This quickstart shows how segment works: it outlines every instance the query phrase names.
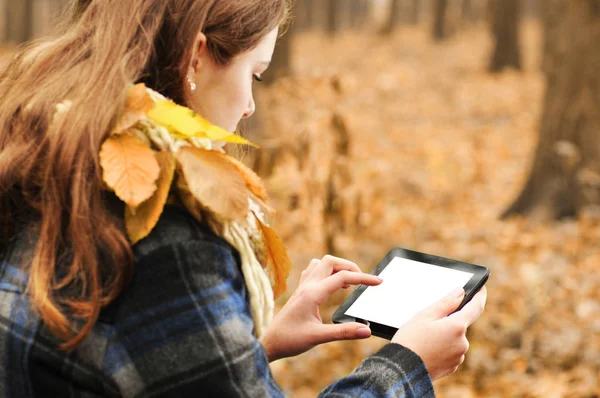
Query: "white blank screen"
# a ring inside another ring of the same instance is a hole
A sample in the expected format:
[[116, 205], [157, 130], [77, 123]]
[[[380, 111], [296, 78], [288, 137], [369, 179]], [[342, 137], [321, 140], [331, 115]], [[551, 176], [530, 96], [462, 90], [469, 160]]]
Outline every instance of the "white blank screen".
[[395, 257], [379, 275], [383, 279], [383, 283], [378, 286], [369, 286], [344, 314], [377, 323], [398, 328], [419, 312], [445, 296], [458, 287], [464, 287], [473, 275], [472, 273], [446, 268], [399, 257]]

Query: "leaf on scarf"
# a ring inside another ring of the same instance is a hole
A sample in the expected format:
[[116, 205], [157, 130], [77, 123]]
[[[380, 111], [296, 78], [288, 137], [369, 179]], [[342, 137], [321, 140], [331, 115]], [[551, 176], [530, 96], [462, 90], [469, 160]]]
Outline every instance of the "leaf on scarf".
[[217, 151], [201, 149], [194, 147], [182, 147], [176, 155], [185, 181], [178, 180], [178, 189], [187, 190], [199, 201], [201, 205], [225, 219], [241, 222], [245, 221], [249, 208], [248, 191], [243, 178], [231, 162], [227, 160], [227, 155]]
[[242, 176], [245, 181], [248, 188], [251, 192], [259, 198], [264, 201], [268, 201], [268, 194], [266, 189], [260, 177], [252, 170], [240, 161], [230, 156], [229, 155], [226, 159], [231, 162], [238, 171]]
[[267, 251], [267, 260], [266, 269], [272, 282], [274, 298], [276, 299], [282, 295], [287, 289], [287, 280], [292, 268], [291, 262], [288, 256], [287, 251], [283, 242], [277, 234], [274, 229], [262, 223], [258, 217], [256, 217], [256, 221], [262, 233]]
[[147, 91], [146, 87], [142, 82], [128, 89], [125, 110], [123, 114], [119, 119], [113, 131], [113, 134], [119, 133], [124, 131], [135, 125], [138, 121], [152, 109], [154, 103]]
[[148, 117], [155, 122], [168, 128], [173, 135], [177, 138], [186, 139], [194, 137], [203, 138], [207, 138], [213, 141], [220, 141], [237, 144], [256, 145], [246, 140], [240, 136], [229, 132], [211, 123], [188, 108], [176, 104], [168, 100], [163, 100], [157, 102], [155, 107], [148, 112]]
[[103, 171], [103, 180], [114, 192], [122, 200], [134, 210], [143, 202], [150, 198], [156, 190], [156, 182], [160, 173], [160, 168], [154, 153], [146, 144], [137, 137], [127, 134], [111, 136], [103, 143], [100, 153], [100, 161]]
[[132, 211], [128, 206], [125, 211], [125, 217], [126, 229], [131, 242], [134, 244], [148, 236], [158, 222], [168, 198], [175, 171], [175, 160], [171, 152], [160, 152], [156, 154], [156, 158], [160, 167], [160, 173], [157, 183], [157, 190], [151, 198], [141, 204], [138, 208]]

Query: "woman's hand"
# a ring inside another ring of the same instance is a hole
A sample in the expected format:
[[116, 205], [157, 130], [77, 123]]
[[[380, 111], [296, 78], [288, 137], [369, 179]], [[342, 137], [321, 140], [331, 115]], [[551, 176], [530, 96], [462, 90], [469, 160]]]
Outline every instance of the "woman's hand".
[[324, 325], [319, 312], [319, 306], [324, 303], [331, 295], [341, 289], [354, 285], [363, 284], [372, 286], [381, 284], [381, 279], [373, 275], [363, 273], [356, 264], [346, 260], [327, 255], [321, 260], [313, 260], [302, 274], [299, 286], [292, 296], [276, 316], [261, 340], [270, 362], [275, 360], [300, 354], [320, 344], [338, 340], [365, 339], [371, 335], [371, 331], [366, 325], [359, 323], [349, 323], [333, 325]]
[[458, 289], [441, 300], [421, 312], [400, 328], [394, 336], [392, 342], [405, 346], [421, 357], [433, 381], [455, 372], [465, 359], [465, 355], [469, 347], [469, 343], [466, 337], [467, 328], [480, 317], [484, 309], [487, 296], [487, 288], [483, 287], [470, 302], [465, 305], [460, 311], [453, 313], [461, 303], [465, 293], [463, 289]]

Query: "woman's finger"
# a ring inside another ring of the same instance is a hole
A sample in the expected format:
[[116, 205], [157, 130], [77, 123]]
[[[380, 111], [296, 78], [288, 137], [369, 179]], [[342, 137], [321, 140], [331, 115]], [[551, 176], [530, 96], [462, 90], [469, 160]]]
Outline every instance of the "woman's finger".
[[324, 301], [335, 292], [341, 289], [346, 285], [357, 285], [362, 284], [370, 286], [374, 286], [379, 285], [383, 280], [374, 275], [354, 272], [346, 270], [343, 270], [323, 280], [319, 285], [322, 301]]
[[362, 273], [361, 269], [355, 263], [348, 260], [336, 257], [330, 255], [326, 255], [320, 262], [316, 268], [315, 278], [322, 279], [326, 278], [331, 275], [344, 270], [360, 273]]
[[441, 299], [434, 303], [417, 314], [416, 316], [432, 318], [436, 320], [445, 318], [449, 315], [453, 313], [460, 305], [465, 295], [465, 290], [462, 288], [457, 288], [445, 296]]
[[340, 263], [335, 263], [333, 269], [332, 273], [336, 273], [342, 271], [342, 270], [346, 270], [359, 273], [360, 273], [364, 272], [359, 268], [357, 264], [356, 264], [352, 262], [348, 261], [343, 263], [339, 262]]
[[450, 315], [449, 318], [457, 320], [462, 323], [464, 323], [467, 328], [476, 321], [480, 317], [484, 310], [487, 297], [487, 290], [485, 286], [461, 309], [461, 310]]
[[315, 340], [316, 338], [315, 344], [321, 344], [335, 341], [344, 340], [364, 339], [371, 336], [371, 331], [369, 327], [360, 323], [342, 323], [344, 324], [327, 325], [323, 325], [317, 329]]
[[301, 284], [310, 277], [315, 268], [319, 265], [320, 261], [319, 259], [312, 259], [307, 267], [304, 271], [303, 270], [301, 275], [300, 284]]

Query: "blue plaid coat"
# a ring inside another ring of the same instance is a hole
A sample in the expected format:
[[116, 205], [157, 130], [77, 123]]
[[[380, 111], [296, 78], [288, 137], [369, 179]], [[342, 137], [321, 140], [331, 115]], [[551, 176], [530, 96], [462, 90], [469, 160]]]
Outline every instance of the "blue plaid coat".
[[[14, 240], [9, 253], [3, 253], [0, 269], [0, 398], [48, 397], [281, 397], [285, 395], [273, 378], [264, 349], [252, 333], [253, 324], [237, 251], [182, 210], [169, 205], [152, 234], [134, 247], [135, 261], [135, 275], [132, 283], [116, 301], [103, 311], [92, 332], [76, 350], [66, 353], [57, 349], [57, 342], [31, 310], [28, 298], [24, 291], [28, 277], [18, 265], [26, 262], [33, 243], [22, 236]], [[320, 394], [324, 397], [433, 397], [434, 393], [429, 375], [419, 357], [401, 345], [389, 344], [363, 362], [353, 373], [329, 386]]]

